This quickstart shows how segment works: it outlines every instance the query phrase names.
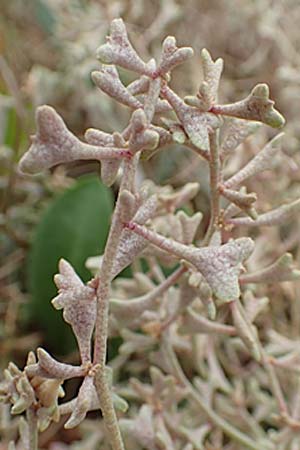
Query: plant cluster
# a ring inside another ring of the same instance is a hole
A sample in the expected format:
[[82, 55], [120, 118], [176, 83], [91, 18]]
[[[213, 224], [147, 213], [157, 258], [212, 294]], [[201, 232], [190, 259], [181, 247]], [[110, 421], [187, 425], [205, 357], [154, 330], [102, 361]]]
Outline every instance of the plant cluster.
[[[62, 309], [64, 320], [70, 325], [77, 340], [81, 363], [77, 366], [58, 361], [42, 348], [30, 353], [23, 371], [10, 362], [1, 386], [1, 397], [11, 408], [11, 415], [26, 413], [19, 422], [20, 439], [10, 442], [9, 449], [37, 450], [38, 433], [67, 413], [66, 429], [82, 425], [83, 440], [68, 447], [60, 443], [52, 444], [52, 450], [96, 448], [163, 450], [168, 449], [260, 449], [267, 450], [300, 448], [299, 373], [299, 354], [297, 341], [284, 336], [270, 326], [266, 329], [261, 318], [268, 313], [270, 299], [261, 295], [260, 285], [300, 279], [300, 271], [295, 268], [293, 255], [287, 251], [295, 240], [294, 233], [286, 238], [285, 249], [276, 259], [262, 266], [259, 261], [264, 260], [257, 230], [261, 227], [287, 226], [300, 209], [300, 199], [260, 212], [258, 193], [248, 189], [249, 180], [283, 164], [285, 156], [281, 149], [282, 133], [278, 134], [250, 159], [237, 167], [233, 164], [241, 144], [254, 134], [263, 124], [276, 129], [284, 126], [284, 118], [274, 107], [267, 84], [257, 84], [248, 95], [240, 101], [224, 104], [217, 99], [223, 66], [221, 58], [214, 61], [206, 49], [201, 52], [203, 77], [196, 94], [182, 98], [172, 89], [171, 74], [175, 67], [193, 57], [193, 48], [178, 47], [174, 37], [168, 37], [163, 41], [160, 59], [145, 62], [131, 46], [123, 20], [114, 19], [106, 42], [96, 53], [102, 63], [101, 70], [91, 73], [97, 87], [131, 111], [130, 121], [123, 131], [110, 134], [94, 128], [87, 129], [84, 142], [73, 135], [55, 110], [49, 106], [38, 107], [36, 115], [37, 133], [32, 139], [32, 144], [19, 163], [21, 172], [34, 174], [61, 164], [92, 159], [101, 162], [101, 179], [108, 187], [118, 181], [119, 189], [104, 254], [86, 262], [95, 275], [87, 284], [83, 283], [69, 263], [62, 258], [55, 281], [59, 293], [51, 302], [56, 309]], [[139, 184], [136, 177], [141, 162], [174, 143], [189, 150], [205, 163], [209, 175], [210, 213], [206, 224], [204, 214], [195, 209], [194, 198], [202, 189], [198, 182], [190, 182], [178, 189], [148, 181]], [[76, 398], [60, 404], [65, 380], [83, 378]], [[118, 355], [107, 365], [107, 339], [119, 335], [122, 340]], [[122, 81], [118, 67], [133, 72], [138, 77], [126, 86]], [[86, 420], [87, 412], [101, 409], [103, 419], [100, 424]], [[133, 278], [116, 277], [129, 264], [133, 269]], [[290, 374], [289, 384], [282, 384], [282, 371]]]

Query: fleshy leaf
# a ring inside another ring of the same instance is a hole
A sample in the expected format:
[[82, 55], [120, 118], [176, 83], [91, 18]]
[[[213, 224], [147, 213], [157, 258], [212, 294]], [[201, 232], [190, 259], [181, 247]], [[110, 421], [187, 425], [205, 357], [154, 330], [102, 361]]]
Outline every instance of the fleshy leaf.
[[[120, 241], [117, 254], [114, 263], [112, 273], [113, 277], [115, 276], [122, 270], [132, 262], [137, 255], [138, 255], [147, 247], [148, 243], [145, 239], [131, 233], [126, 229], [124, 229], [121, 234]], [[154, 194], [148, 198], [142, 206], [138, 209], [133, 218], [136, 222], [142, 225], [146, 223], [150, 219], [154, 216], [158, 205], [158, 201], [157, 196]]]
[[263, 171], [272, 169], [276, 163], [277, 159], [276, 157], [281, 147], [281, 143], [284, 133], [280, 133], [271, 140], [266, 146], [239, 171], [224, 183], [224, 187], [231, 189], [235, 186], [239, 185], [252, 176], [257, 174]]
[[236, 329], [237, 333], [254, 358], [258, 361], [260, 361], [261, 357], [260, 347], [256, 333], [253, 326], [245, 317], [245, 313], [242, 308], [238, 301], [235, 301], [230, 304], [233, 320], [234, 325]]
[[98, 147], [88, 144], [82, 142], [71, 133], [66, 126], [63, 120], [55, 110], [49, 106], [46, 105], [38, 107], [36, 113], [37, 133], [32, 139], [32, 144], [27, 152], [24, 154], [19, 163], [19, 168], [22, 173], [34, 174], [50, 168], [56, 165], [73, 161], [94, 159], [98, 160], [107, 159], [121, 159], [130, 155], [128, 151], [123, 149]]
[[126, 88], [122, 83], [119, 77], [118, 70], [112, 65], [110, 66], [103, 66], [101, 71], [96, 71], [92, 72], [92, 78], [97, 87], [119, 102], [133, 109], [137, 109], [142, 107], [142, 105]]
[[186, 311], [186, 312], [183, 316], [183, 320], [179, 330], [183, 334], [214, 334], [227, 335], [232, 336], [236, 334], [234, 327], [209, 320], [203, 316], [197, 313], [190, 307]]
[[239, 238], [221, 246], [196, 248], [192, 246], [187, 246], [173, 240], [169, 239], [135, 223], [132, 222], [126, 225], [130, 230], [143, 237], [162, 250], [175, 255], [180, 258], [185, 259], [194, 265], [203, 275], [215, 295], [221, 303], [228, 302], [233, 300], [239, 298], [240, 294], [238, 279], [242, 266], [242, 262], [248, 258], [252, 252], [254, 244], [251, 238]]
[[131, 130], [129, 142], [129, 147], [130, 151], [134, 153], [144, 149], [148, 150], [152, 150], [156, 148], [159, 142], [159, 137], [158, 133], [149, 127], [146, 115], [143, 109], [138, 109], [134, 111], [131, 117]]
[[192, 57], [194, 53], [193, 49], [189, 47], [184, 47], [178, 48], [176, 44], [176, 40], [173, 36], [169, 36], [165, 38], [165, 39], [162, 45], [162, 50], [161, 61], [156, 72], [161, 76], [172, 70], [176, 66], [184, 62], [188, 59]]
[[222, 114], [220, 115], [230, 116], [242, 119], [258, 121], [266, 124], [274, 128], [281, 128], [285, 123], [285, 119], [274, 107], [274, 101], [269, 99], [269, 87], [265, 84], [257, 84], [252, 90], [248, 97], [236, 103], [224, 105], [214, 105], [210, 111], [216, 114]]
[[230, 218], [225, 222], [233, 225], [257, 226], [273, 226], [280, 225], [284, 223], [288, 223], [293, 217], [296, 214], [300, 211], [300, 198], [290, 203], [283, 205], [275, 209], [260, 215], [259, 215], [255, 221], [246, 217]]
[[59, 263], [59, 274], [55, 275], [54, 280], [59, 290], [59, 295], [52, 300], [53, 306], [57, 309], [63, 309], [63, 316], [65, 321], [71, 325], [79, 346], [82, 363], [90, 361], [91, 355], [91, 341], [96, 315], [96, 294], [94, 289], [88, 286], [85, 286], [75, 272], [71, 265], [62, 258]]
[[204, 151], [209, 151], [209, 133], [211, 132], [220, 126], [220, 121], [214, 114], [202, 112], [196, 108], [187, 105], [169, 88], [165, 86], [162, 91], [164, 96], [172, 106], [186, 133], [194, 146]]
[[[121, 160], [117, 159], [110, 159], [106, 160], [101, 160], [101, 179], [106, 186], [111, 186], [115, 181], [121, 164]], [[114, 143], [114, 136], [103, 132], [99, 130], [90, 128], [86, 131], [85, 136], [86, 139], [89, 144], [103, 146], [112, 146]]]
[[62, 380], [85, 375], [86, 368], [78, 366], [73, 366], [69, 364], [61, 363], [56, 360], [49, 355], [44, 349], [38, 348], [37, 350], [38, 362], [35, 364], [27, 366], [25, 370], [27, 375], [32, 377], [35, 376], [40, 376], [46, 378], [62, 379]]
[[281, 256], [272, 264], [255, 272], [246, 274], [240, 277], [240, 283], [273, 283], [285, 281], [296, 280], [300, 278], [300, 270], [296, 269], [293, 262], [293, 257], [290, 253], [286, 253]]
[[168, 277], [164, 282], [164, 283], [153, 288], [142, 296], [136, 297], [130, 300], [112, 299], [110, 301], [110, 310], [114, 316], [123, 327], [132, 328], [138, 328], [145, 319], [146, 312], [156, 309], [162, 296], [177, 280], [177, 274], [176, 271]]
[[223, 159], [232, 152], [243, 142], [250, 136], [256, 132], [262, 125], [258, 122], [250, 122], [242, 119], [232, 118], [227, 118], [225, 124], [225, 131], [221, 146], [220, 153], [221, 158]]
[[197, 108], [201, 111], [204, 112], [208, 112], [210, 109], [214, 101], [208, 84], [206, 81], [203, 81], [200, 86], [198, 92], [196, 96], [185, 96], [184, 99], [185, 103], [189, 105]]
[[222, 186], [219, 186], [220, 193], [227, 199], [231, 202], [237, 206], [254, 220], [257, 219], [258, 215], [256, 211], [253, 206], [253, 204], [257, 199], [257, 195], [254, 193], [248, 193], [242, 189], [239, 191], [228, 189]]
[[215, 102], [217, 98], [217, 94], [219, 86], [220, 79], [223, 69], [223, 60], [219, 57], [215, 62], [211, 57], [210, 53], [204, 48], [201, 52], [202, 63], [204, 78], [205, 82], [208, 84], [210, 91], [212, 97]]
[[182, 243], [187, 244], [191, 244], [193, 241], [195, 237], [198, 228], [203, 217], [203, 215], [200, 211], [192, 216], [188, 216], [185, 212], [181, 210], [176, 214], [180, 222], [182, 229]]
[[122, 19], [115, 19], [111, 22], [110, 29], [110, 34], [107, 38], [107, 43], [101, 46], [97, 50], [97, 57], [105, 64], [113, 64], [118, 65], [126, 69], [142, 74], [142, 75], [151, 73], [147, 64], [143, 62], [134, 49], [129, 41], [125, 25]]
[[77, 426], [85, 419], [87, 412], [93, 409], [92, 406], [95, 398], [97, 400], [97, 395], [96, 390], [94, 386], [94, 382], [93, 377], [86, 376], [79, 390], [72, 413], [67, 422], [65, 423], [64, 428], [69, 429], [73, 428]]

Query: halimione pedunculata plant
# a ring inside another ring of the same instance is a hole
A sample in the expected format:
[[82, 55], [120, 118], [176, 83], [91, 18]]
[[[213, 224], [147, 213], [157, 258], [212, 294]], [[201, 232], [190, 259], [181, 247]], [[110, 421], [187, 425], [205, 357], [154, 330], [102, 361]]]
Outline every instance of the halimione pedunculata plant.
[[[81, 363], [76, 366], [58, 361], [42, 348], [30, 353], [23, 372], [10, 362], [1, 386], [1, 399], [11, 406], [11, 415], [27, 413], [21, 421], [19, 441], [10, 443], [10, 449], [37, 450], [37, 433], [67, 413], [66, 429], [84, 425], [88, 412], [101, 409], [102, 419], [82, 443], [54, 448], [98, 448], [118, 450], [207, 449], [211, 448], [266, 450], [299, 448], [297, 407], [293, 406], [290, 389], [282, 387], [276, 366], [292, 371], [300, 370], [296, 345], [275, 332], [264, 335], [259, 320], [268, 307], [269, 299], [261, 295], [261, 284], [297, 280], [300, 276], [290, 253], [286, 252], [264, 267], [247, 271], [247, 266], [256, 250], [255, 233], [244, 235], [242, 231], [288, 224], [300, 210], [300, 199], [260, 212], [257, 193], [248, 191], [248, 180], [284, 161], [281, 145], [283, 133], [278, 134], [234, 173], [228, 171], [229, 162], [240, 150], [240, 144], [257, 132], [261, 124], [277, 129], [284, 125], [284, 118], [275, 108], [266, 84], [256, 84], [246, 98], [230, 104], [218, 103], [218, 93], [223, 67], [222, 58], [214, 61], [206, 49], [201, 52], [203, 75], [197, 92], [182, 99], [172, 88], [171, 72], [194, 55], [193, 48], [178, 47], [174, 36], [164, 39], [160, 60], [144, 61], [137, 53], [129, 40], [123, 20], [112, 20], [107, 42], [98, 49], [97, 56], [103, 65], [91, 75], [96, 87], [132, 111], [127, 127], [111, 134], [97, 129], [87, 129], [84, 143], [69, 131], [63, 120], [51, 106], [40, 106], [36, 113], [37, 132], [28, 151], [22, 157], [18, 167], [25, 174], [32, 174], [74, 161], [92, 159], [101, 162], [101, 180], [109, 186], [119, 180], [117, 198], [104, 254], [88, 260], [87, 264], [95, 276], [85, 285], [67, 261], [61, 259], [55, 281], [59, 293], [52, 301], [54, 308], [61, 309], [65, 322], [70, 325], [77, 340]], [[197, 179], [175, 190], [170, 186], [159, 186], [148, 180], [138, 185], [136, 176], [141, 160], [149, 158], [163, 148], [167, 151], [172, 143], [193, 152], [208, 166], [210, 195], [210, 213], [207, 224], [203, 224], [203, 213], [194, 209], [185, 210], [202, 191]], [[63, 381], [76, 377], [83, 378], [77, 396], [68, 402], [61, 403]], [[120, 336], [122, 340], [118, 356], [107, 364], [107, 341], [110, 336]], [[133, 72], [138, 77], [127, 86], [120, 80], [118, 67]], [[129, 264], [133, 267], [133, 278], [116, 277]], [[140, 258], [147, 262], [147, 269], [142, 271]], [[171, 267], [167, 276], [163, 270], [165, 266]], [[123, 372], [122, 382], [117, 379]]]

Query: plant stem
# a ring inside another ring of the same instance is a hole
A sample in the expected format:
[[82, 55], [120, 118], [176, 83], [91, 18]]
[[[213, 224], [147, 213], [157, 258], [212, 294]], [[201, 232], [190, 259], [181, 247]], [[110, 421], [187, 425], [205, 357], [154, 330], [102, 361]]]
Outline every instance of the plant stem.
[[38, 430], [37, 425], [38, 421], [37, 416], [35, 411], [32, 407], [26, 410], [26, 416], [28, 427], [28, 450], [38, 450]]
[[[102, 412], [113, 450], [119, 450], [124, 449], [124, 446], [118, 424], [117, 418], [114, 409], [109, 385], [105, 375], [105, 369], [107, 349], [108, 324], [109, 302], [109, 297], [113, 264], [117, 253], [119, 241], [123, 227], [120, 215], [120, 196], [119, 194], [113, 217], [112, 222], [104, 253], [99, 278], [99, 283], [97, 291], [97, 308], [94, 349], [94, 362], [96, 369], [96, 373], [94, 381]], [[132, 189], [134, 178], [139, 156], [137, 155], [132, 159], [124, 160], [123, 175], [119, 193], [124, 189]]]
[[219, 151], [218, 134], [219, 133], [215, 132], [209, 135], [210, 145], [210, 158], [209, 162], [210, 170], [210, 180], [211, 202], [211, 214], [210, 221], [203, 243], [204, 246], [208, 245], [211, 238], [218, 224], [219, 217], [220, 211], [220, 195], [218, 186], [220, 179], [220, 164]]
[[281, 388], [280, 383], [276, 374], [276, 372], [272, 364], [270, 363], [269, 358], [264, 349], [260, 344], [260, 350], [262, 357], [262, 363], [268, 375], [270, 382], [270, 386], [273, 394], [275, 398], [281, 415], [285, 416], [289, 416], [288, 408], [284, 398], [284, 395]]
[[108, 432], [110, 443], [113, 449], [114, 450], [124, 450], [124, 446], [116, 414], [114, 408], [111, 395], [111, 391], [105, 374], [105, 367], [99, 364], [95, 365], [95, 371], [94, 382], [97, 392], [106, 428]]
[[[120, 208], [119, 195], [113, 215], [112, 222], [103, 257], [99, 277], [99, 285], [97, 291], [97, 310], [95, 336], [94, 353], [94, 364], [100, 364], [105, 365], [106, 359], [107, 342], [108, 320], [109, 296], [111, 281], [111, 274], [118, 247], [120, 236], [123, 228], [123, 224], [120, 217]], [[123, 190], [131, 186], [134, 176], [138, 158], [136, 157], [131, 160], [124, 160], [124, 171], [120, 188], [119, 193]]]

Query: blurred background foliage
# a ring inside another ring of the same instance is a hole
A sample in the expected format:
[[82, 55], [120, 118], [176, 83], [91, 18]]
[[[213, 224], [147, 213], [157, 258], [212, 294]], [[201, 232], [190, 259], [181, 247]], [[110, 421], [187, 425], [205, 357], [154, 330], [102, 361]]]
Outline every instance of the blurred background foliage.
[[[72, 349], [71, 338], [58, 313], [53, 310], [49, 300], [56, 294], [52, 278], [57, 269], [58, 258], [63, 257], [69, 260], [86, 281], [90, 276], [84, 264], [87, 257], [101, 253], [107, 233], [113, 204], [114, 192], [103, 187], [97, 179], [99, 171], [98, 162], [84, 162], [56, 168], [50, 173], [34, 177], [21, 176], [16, 169], [17, 162], [29, 144], [29, 136], [34, 133], [34, 111], [37, 106], [45, 103], [54, 106], [62, 116], [70, 129], [81, 138], [87, 127], [98, 127], [107, 132], [123, 130], [129, 114], [126, 108], [115, 103], [92, 84], [90, 72], [100, 67], [95, 56], [96, 49], [105, 39], [110, 21], [117, 16], [123, 17], [136, 48], [145, 60], [159, 56], [162, 39], [169, 34], [175, 35], [179, 44], [192, 46], [197, 54], [189, 63], [176, 69], [171, 84], [182, 96], [196, 92], [201, 78], [199, 54], [203, 47], [208, 48], [214, 58], [221, 57], [225, 60], [225, 70], [221, 87], [222, 103], [243, 98], [257, 82], [267, 82], [279, 109], [287, 119], [284, 149], [291, 176], [288, 181], [282, 177], [279, 168], [267, 190], [277, 203], [299, 196], [298, 150], [300, 135], [299, 117], [300, 83], [300, 5], [299, 0], [155, 0], [109, 0], [105, 1], [81, 0], [0, 0], [0, 250], [1, 256], [0, 279], [0, 348], [2, 368], [11, 360], [22, 363], [27, 350], [41, 344], [58, 354]], [[143, 164], [139, 174], [141, 180], [149, 177], [163, 184], [170, 183], [174, 186], [181, 186], [192, 178], [201, 180], [202, 190], [197, 202], [197, 209], [207, 211], [207, 197], [205, 193], [206, 167], [190, 153], [175, 146], [168, 153], [162, 152]], [[264, 129], [256, 140], [246, 144], [250, 153], [272, 136], [272, 130]], [[130, 74], [121, 72], [121, 77], [125, 84], [131, 81]], [[267, 174], [264, 182], [270, 181]]]

